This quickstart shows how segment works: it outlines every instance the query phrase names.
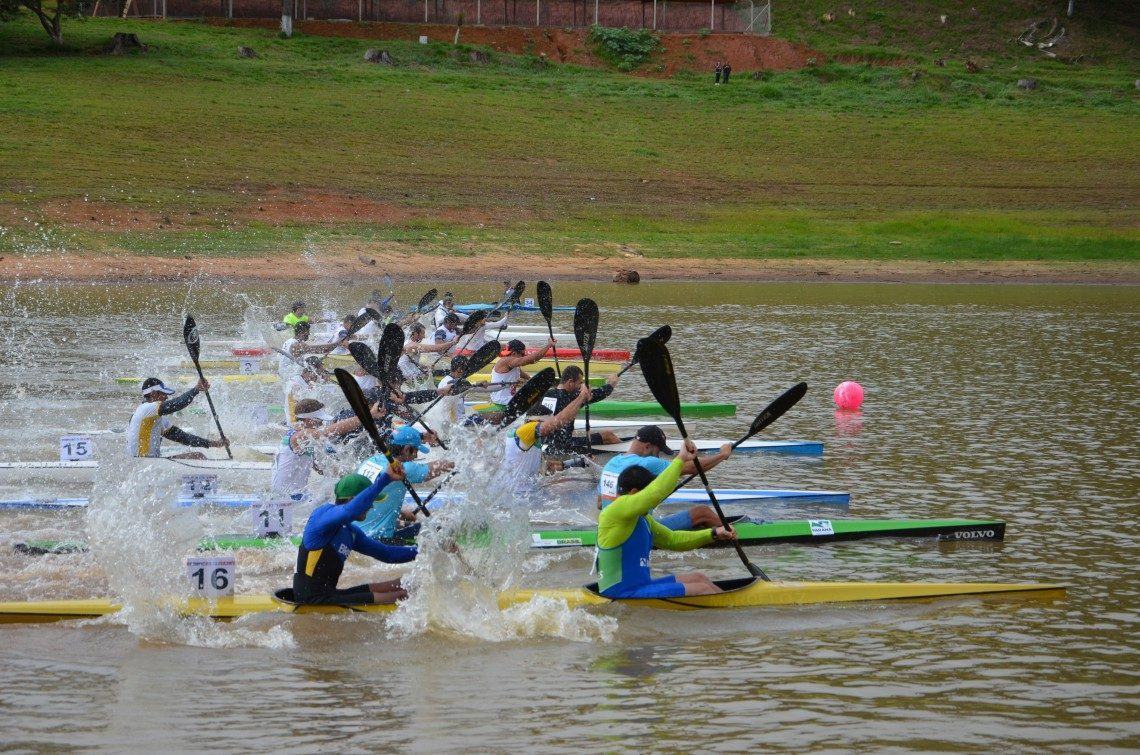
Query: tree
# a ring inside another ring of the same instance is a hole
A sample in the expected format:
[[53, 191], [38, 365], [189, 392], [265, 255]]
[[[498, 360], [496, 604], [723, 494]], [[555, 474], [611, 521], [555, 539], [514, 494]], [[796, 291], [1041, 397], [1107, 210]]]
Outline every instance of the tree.
[[56, 0], [53, 12], [49, 14], [48, 9], [44, 4], [43, 0], [0, 0], [0, 20], [11, 20], [18, 15], [21, 5], [36, 15], [42, 26], [54, 43], [58, 45], [62, 45], [62, 31], [61, 26], [62, 16], [66, 13], [75, 13], [76, 7], [73, 0]]

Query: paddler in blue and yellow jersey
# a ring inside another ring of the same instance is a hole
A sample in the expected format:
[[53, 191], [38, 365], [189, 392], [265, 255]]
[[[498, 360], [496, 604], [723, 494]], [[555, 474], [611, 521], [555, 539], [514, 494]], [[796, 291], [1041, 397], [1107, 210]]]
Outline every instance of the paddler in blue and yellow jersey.
[[[403, 475], [399, 480], [394, 480], [381, 490], [363, 520], [361, 528], [368, 536], [381, 540], [408, 539], [418, 534], [419, 525], [414, 523], [416, 507], [404, 507], [404, 501], [408, 486], [404, 483], [418, 484], [436, 477], [454, 468], [453, 462], [441, 460], [424, 463], [415, 461], [419, 453], [427, 453], [431, 450], [423, 441], [423, 435], [414, 427], [406, 425], [395, 430], [390, 437], [389, 450], [402, 467]], [[388, 465], [385, 456], [377, 454], [363, 462], [357, 469], [357, 473], [369, 479], [376, 479]]]
[[733, 541], [738, 537], [733, 529], [720, 526], [692, 531], [674, 531], [655, 521], [649, 514], [676, 488], [683, 465], [696, 457], [697, 448], [687, 439], [678, 455], [657, 477], [643, 466], [633, 465], [622, 471], [617, 480], [617, 498], [605, 507], [599, 515], [596, 566], [599, 574], [598, 589], [603, 596], [611, 598], [666, 598], [717, 593], [723, 590], [703, 574], [697, 572], [653, 578], [650, 572], [650, 553], [653, 548], [676, 551], [692, 550], [709, 544], [715, 540]]
[[335, 488], [335, 503], [327, 503], [317, 507], [307, 521], [299, 547], [293, 585], [295, 601], [300, 604], [352, 605], [393, 603], [408, 596], [399, 579], [360, 585], [345, 589], [338, 588], [338, 581], [349, 553], [355, 551], [385, 563], [405, 563], [414, 559], [418, 552], [416, 548], [384, 544], [366, 535], [357, 523], [364, 519], [375, 498], [383, 488], [395, 481], [403, 480], [403, 471], [398, 462], [390, 466], [373, 481], [355, 473], [340, 479]]

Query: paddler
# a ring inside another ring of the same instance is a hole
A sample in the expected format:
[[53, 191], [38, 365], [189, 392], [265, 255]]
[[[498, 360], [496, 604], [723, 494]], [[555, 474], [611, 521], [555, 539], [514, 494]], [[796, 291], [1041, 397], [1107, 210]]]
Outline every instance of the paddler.
[[293, 580], [294, 599], [301, 604], [351, 605], [393, 603], [408, 596], [398, 579], [341, 589], [337, 584], [349, 553], [354, 550], [384, 563], [405, 563], [413, 560], [418, 554], [417, 548], [384, 544], [366, 535], [356, 523], [364, 519], [375, 497], [386, 487], [394, 482], [403, 480], [403, 472], [398, 463], [390, 466], [373, 481], [356, 473], [341, 478], [335, 488], [335, 503], [327, 503], [317, 507], [307, 520], [298, 550], [296, 569]]
[[[275, 455], [271, 475], [271, 489], [274, 495], [300, 500], [304, 494], [311, 471], [315, 468], [314, 459], [315, 448], [319, 445], [357, 431], [361, 426], [358, 418], [354, 416], [333, 422], [326, 412], [324, 404], [316, 399], [302, 399], [295, 406], [297, 420], [286, 432]], [[379, 419], [383, 410], [372, 404], [371, 409], [373, 417]]]
[[[620, 443], [621, 439], [613, 432], [608, 430], [590, 432], [589, 442], [585, 436], [573, 436], [573, 425], [562, 428], [549, 439], [547, 449], [548, 453], [564, 453], [585, 454], [589, 446]], [[556, 414], [568, 403], [580, 394], [585, 382], [583, 370], [574, 364], [563, 369], [561, 382], [544, 395], [542, 403]], [[596, 403], [609, 397], [617, 387], [620, 377], [617, 373], [606, 378], [606, 384], [598, 388], [591, 390], [588, 404]]]
[[305, 301], [295, 301], [289, 312], [285, 314], [282, 320], [289, 328], [295, 329], [300, 323], [310, 324], [310, 319], [305, 312]]
[[284, 390], [287, 422], [291, 424], [297, 421], [296, 414], [296, 404], [300, 401], [307, 398], [315, 398], [315, 393], [320, 383], [324, 382], [324, 373], [319, 357], [311, 356], [305, 358], [301, 372], [292, 377], [285, 383]]
[[507, 345], [508, 355], [497, 360], [492, 370], [489, 383], [492, 391], [490, 398], [492, 404], [490, 411], [501, 412], [509, 402], [516, 391], [529, 377], [520, 368], [535, 363], [556, 346], [552, 337], [542, 349], [538, 349], [531, 355], [526, 355], [526, 346], [521, 340], [513, 339]]
[[556, 415], [552, 415], [549, 408], [538, 404], [531, 408], [524, 423], [504, 437], [505, 453], [502, 467], [504, 482], [516, 496], [526, 496], [534, 491], [542, 469], [542, 448], [545, 440], [567, 425], [572, 425], [579, 409], [589, 400], [590, 392], [584, 386], [577, 397], [571, 401]]
[[652, 578], [649, 567], [652, 548], [681, 551], [699, 548], [716, 540], [729, 541], [737, 539], [736, 532], [730, 527], [717, 526], [693, 531], [675, 531], [654, 520], [649, 514], [676, 488], [683, 466], [696, 457], [697, 449], [690, 440], [686, 440], [679, 454], [656, 478], [645, 466], [633, 465], [622, 471], [617, 480], [617, 498], [599, 514], [596, 567], [599, 574], [598, 589], [603, 596], [611, 598], [668, 598], [722, 592], [721, 588], [702, 573], [691, 573]]
[[[618, 479], [622, 472], [635, 465], [645, 468], [654, 476], [658, 476], [669, 466], [669, 462], [661, 458], [661, 454], [672, 454], [664, 431], [658, 425], [645, 425], [638, 429], [635, 437], [630, 443], [630, 451], [611, 458], [603, 467], [599, 483], [598, 508], [602, 509], [617, 497]], [[710, 506], [699, 505], [658, 519], [659, 523], [672, 530], [689, 530], [713, 527], [720, 523], [720, 519]], [[701, 457], [702, 470], [708, 471], [730, 457], [732, 450], [732, 443], [725, 443], [717, 454]], [[684, 462], [681, 473], [686, 476], [697, 473], [695, 464], [692, 460]]]
[[487, 333], [492, 330], [497, 333], [509, 323], [510, 310], [508, 310], [500, 320], [492, 322], [490, 318], [495, 312], [490, 313], [477, 330], [472, 335], [465, 348], [472, 351], [476, 351], [491, 339], [488, 338]]
[[[142, 404], [134, 411], [127, 429], [127, 455], [134, 457], [161, 457], [161, 444], [164, 439], [195, 448], [218, 448], [226, 446], [221, 440], [208, 440], [183, 430], [172, 424], [167, 417], [188, 407], [199, 393], [209, 389], [209, 383], [201, 378], [196, 385], [177, 397], [170, 400], [175, 391], [167, 387], [159, 378], [149, 377], [141, 383]], [[200, 460], [206, 457], [200, 452], [191, 452], [170, 457], [177, 459], [193, 459]]]
[[446, 318], [450, 315], [454, 315], [460, 322], [466, 321], [469, 316], [459, 312], [455, 309], [454, 296], [449, 290], [439, 302], [434, 314], [434, 323], [436, 328], [442, 327]]
[[310, 335], [311, 327], [306, 321], [297, 325], [294, 331], [294, 336], [286, 341], [282, 346], [281, 351], [291, 359], [284, 356], [280, 357], [279, 369], [278, 373], [281, 382], [285, 383], [295, 374], [299, 371], [304, 356], [309, 354], [325, 355], [332, 351], [339, 342], [321, 345], [309, 344], [308, 340]]
[[[412, 506], [405, 507], [404, 502], [407, 489], [405, 482], [415, 485], [434, 478], [454, 468], [454, 462], [439, 460], [424, 463], [415, 461], [419, 453], [427, 453], [431, 450], [423, 441], [421, 433], [413, 426], [403, 426], [392, 433], [388, 448], [405, 472], [403, 478], [391, 482], [381, 490], [365, 517], [361, 526], [362, 531], [370, 537], [382, 540], [405, 539], [412, 538], [418, 533], [419, 525], [415, 523], [416, 508]], [[370, 480], [381, 474], [388, 464], [387, 459], [381, 454], [376, 454], [362, 463], [356, 471]]]
[[423, 342], [426, 335], [426, 329], [421, 323], [416, 323], [412, 328], [409, 334], [409, 340], [404, 344], [403, 351], [397, 365], [403, 377], [407, 382], [414, 383], [426, 377], [430, 377], [430, 370], [421, 363], [421, 355], [425, 353], [437, 353], [449, 350], [455, 343], [455, 339], [430, 344]]
[[454, 314], [449, 314], [444, 320], [442, 325], [435, 330], [432, 337], [432, 345], [448, 344], [447, 349], [454, 345], [458, 338], [459, 331], [461, 327], [461, 320]]
[[466, 414], [466, 407], [463, 392], [470, 387], [470, 383], [462, 382], [469, 362], [468, 357], [458, 356], [451, 360], [449, 373], [440, 380], [437, 387], [437, 393], [444, 397], [440, 402], [440, 409], [444, 416], [453, 424], [460, 424], [464, 422]]

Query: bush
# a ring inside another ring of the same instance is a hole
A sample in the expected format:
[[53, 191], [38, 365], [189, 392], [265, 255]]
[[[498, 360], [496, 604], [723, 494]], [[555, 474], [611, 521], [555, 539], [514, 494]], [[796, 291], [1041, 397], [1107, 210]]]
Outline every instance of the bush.
[[645, 63], [660, 46], [659, 38], [647, 29], [633, 30], [626, 28], [609, 28], [596, 26], [591, 29], [588, 39], [594, 46], [599, 56], [622, 71], [631, 71]]

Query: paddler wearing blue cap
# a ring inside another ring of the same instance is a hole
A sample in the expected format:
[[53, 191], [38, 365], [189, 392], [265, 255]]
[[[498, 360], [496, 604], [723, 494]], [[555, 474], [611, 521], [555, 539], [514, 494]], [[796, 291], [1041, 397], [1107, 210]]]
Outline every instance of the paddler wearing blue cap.
[[[141, 391], [144, 401], [134, 412], [127, 428], [127, 455], [134, 457], [161, 457], [161, 442], [165, 439], [187, 446], [199, 448], [218, 448], [226, 446], [221, 440], [209, 440], [185, 431], [172, 424], [168, 417], [188, 407], [199, 393], [209, 389], [209, 383], [203, 378], [193, 387], [175, 398], [169, 398], [176, 392], [166, 386], [160, 378], [150, 377], [141, 382]], [[170, 457], [178, 459], [204, 459], [202, 452], [190, 452]]]
[[348, 553], [355, 551], [385, 563], [405, 563], [414, 559], [418, 553], [417, 548], [384, 544], [366, 535], [357, 523], [363, 520], [378, 493], [393, 482], [403, 480], [403, 470], [397, 461], [379, 474], [373, 482], [357, 473], [340, 478], [335, 488], [335, 503], [327, 503], [317, 507], [307, 520], [299, 547], [293, 583], [295, 601], [300, 604], [322, 604], [345, 605], [392, 603], [407, 597], [399, 579], [360, 585], [344, 589], [337, 587]]
[[[629, 447], [629, 452], [615, 456], [608, 461], [601, 471], [598, 494], [598, 508], [602, 509], [617, 497], [617, 486], [619, 475], [625, 470], [635, 465], [643, 467], [655, 476], [661, 474], [670, 462], [661, 458], [661, 454], [672, 454], [664, 431], [658, 425], [646, 425], [639, 428]], [[673, 530], [688, 530], [713, 527], [720, 523], [719, 517], [710, 506], [698, 505], [685, 510], [656, 519], [660, 523]], [[702, 457], [701, 465], [706, 472], [731, 456], [733, 444], [725, 442], [717, 454]], [[682, 468], [682, 474], [687, 475], [697, 474], [694, 461], [687, 461]]]
[[716, 593], [723, 590], [705, 575], [697, 572], [653, 578], [650, 571], [650, 555], [653, 548], [682, 551], [700, 548], [716, 540], [734, 541], [738, 534], [730, 527], [717, 526], [693, 531], [674, 531], [654, 520], [650, 514], [676, 487], [684, 464], [696, 458], [697, 450], [692, 441], [686, 439], [677, 457], [657, 476], [641, 465], [633, 465], [621, 472], [617, 480], [617, 498], [608, 504], [599, 515], [596, 566], [599, 575], [598, 589], [603, 596], [611, 598], [666, 598]]
[[[390, 453], [403, 467], [403, 476], [384, 487], [376, 497], [361, 526], [362, 531], [369, 536], [380, 540], [409, 539], [418, 534], [419, 525], [415, 523], [415, 507], [403, 507], [407, 489], [405, 481], [414, 485], [434, 478], [454, 468], [453, 461], [439, 460], [426, 463], [415, 461], [419, 453], [427, 453], [431, 450], [424, 442], [422, 434], [414, 427], [407, 425], [397, 429], [392, 433], [389, 443]], [[377, 478], [387, 466], [387, 459], [378, 453], [365, 461], [357, 468], [357, 473], [369, 479]]]

